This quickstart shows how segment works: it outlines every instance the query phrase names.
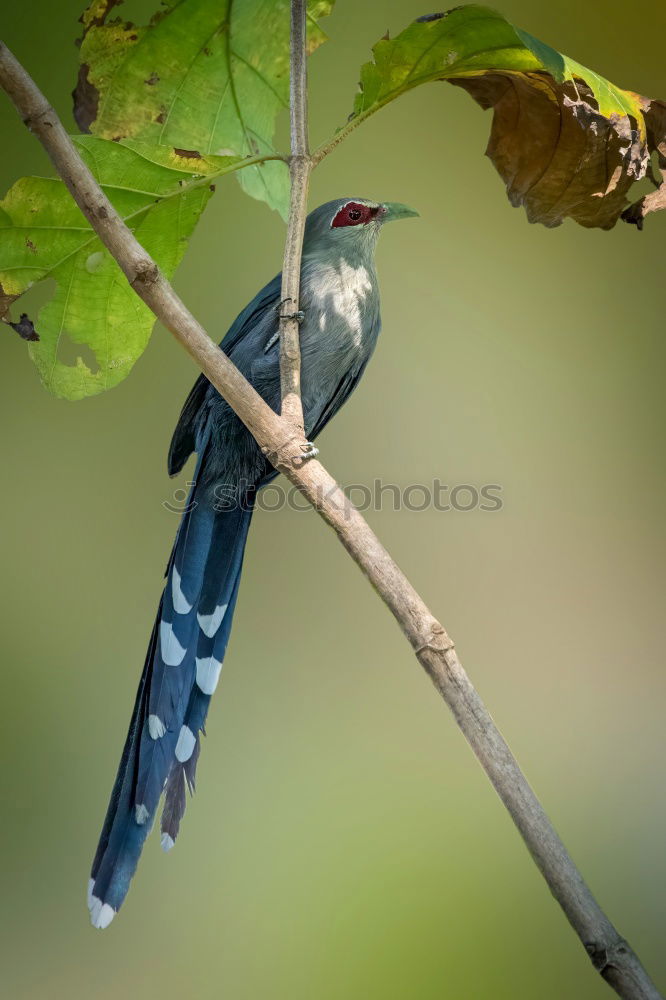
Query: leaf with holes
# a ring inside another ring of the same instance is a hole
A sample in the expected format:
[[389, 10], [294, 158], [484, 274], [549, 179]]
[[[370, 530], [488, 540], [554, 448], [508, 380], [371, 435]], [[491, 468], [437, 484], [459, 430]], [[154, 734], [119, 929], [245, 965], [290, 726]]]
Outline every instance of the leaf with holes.
[[666, 166], [666, 104], [625, 91], [514, 26], [492, 8], [471, 5], [420, 18], [394, 38], [383, 37], [373, 48], [374, 60], [362, 66], [360, 90], [344, 133], [402, 94], [428, 81], [446, 80], [467, 90], [482, 107], [495, 109], [488, 154], [506, 184], [511, 204], [524, 206], [530, 221], [555, 227], [568, 217], [587, 227], [611, 228], [621, 216], [640, 225], [646, 213], [665, 206], [666, 188], [660, 178], [658, 191], [628, 209], [627, 192], [648, 172], [650, 155], [656, 152], [662, 171]]
[[[289, 104], [289, 0], [175, 0], [142, 28], [109, 16], [119, 0], [95, 0], [83, 14], [84, 33], [80, 49], [81, 67], [75, 97], [75, 117], [80, 128], [106, 138], [140, 137], [151, 142], [195, 150], [205, 155], [257, 155], [274, 153], [273, 138], [277, 113]], [[265, 201], [286, 217], [289, 194], [288, 170], [282, 161], [272, 161], [245, 169], [238, 179], [248, 194]], [[316, 21], [330, 12], [334, 0], [308, 0], [308, 48], [310, 53], [326, 39]]]
[[[29, 352], [46, 387], [56, 395], [74, 400], [98, 393], [122, 381], [145, 348], [155, 320], [151, 311], [135, 294], [113, 258], [104, 248], [60, 180], [29, 176], [18, 181], [0, 204], [0, 296], [7, 306], [36, 282], [48, 278], [56, 279], [56, 292], [34, 320], [39, 339], [29, 344]], [[166, 147], [155, 148], [136, 142], [115, 143], [89, 136], [74, 138], [78, 150], [129, 227], [169, 278], [174, 273], [197, 221], [211, 194], [210, 179], [243, 165], [238, 159], [182, 155]], [[86, 365], [81, 357], [72, 366], [58, 354], [67, 339], [75, 345], [87, 345], [94, 356], [94, 366]]]

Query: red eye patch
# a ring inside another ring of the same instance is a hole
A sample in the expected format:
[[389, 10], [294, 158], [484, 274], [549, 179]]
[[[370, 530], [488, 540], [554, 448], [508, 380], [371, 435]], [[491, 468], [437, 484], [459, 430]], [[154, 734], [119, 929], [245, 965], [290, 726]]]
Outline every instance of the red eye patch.
[[331, 228], [337, 228], [362, 225], [367, 223], [377, 216], [378, 208], [351, 201], [344, 205], [335, 216], [331, 224]]

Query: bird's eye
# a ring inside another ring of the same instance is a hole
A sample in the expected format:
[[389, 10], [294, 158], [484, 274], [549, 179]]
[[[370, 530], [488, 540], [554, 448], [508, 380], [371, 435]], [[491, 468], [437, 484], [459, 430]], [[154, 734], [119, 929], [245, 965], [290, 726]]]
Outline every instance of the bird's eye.
[[342, 206], [331, 223], [331, 228], [336, 228], [361, 226], [368, 222], [376, 215], [378, 208], [374, 209], [359, 202], [349, 202]]

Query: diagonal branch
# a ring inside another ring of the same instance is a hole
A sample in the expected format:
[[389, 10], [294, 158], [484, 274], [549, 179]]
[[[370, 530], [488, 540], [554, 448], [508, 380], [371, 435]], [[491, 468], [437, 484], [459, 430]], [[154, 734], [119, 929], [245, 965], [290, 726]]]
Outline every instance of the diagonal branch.
[[[198, 363], [204, 373], [247, 426], [273, 464], [296, 485], [334, 531], [396, 619], [419, 660], [451, 710], [457, 722], [516, 825], [530, 853], [598, 971], [618, 995], [628, 1000], [660, 1000], [660, 995], [633, 951], [617, 932], [593, 896], [557, 834], [458, 659], [451, 639], [336, 482], [317, 460], [303, 461], [304, 438], [287, 413], [278, 416], [261, 398], [198, 323], [123, 222], [82, 161], [57, 116], [28, 74], [0, 41], [0, 82], [30, 130], [39, 138], [83, 213], [122, 269], [134, 290]], [[298, 242], [303, 231], [306, 190], [292, 204], [292, 252], [300, 253]], [[306, 114], [302, 106], [301, 135]]]

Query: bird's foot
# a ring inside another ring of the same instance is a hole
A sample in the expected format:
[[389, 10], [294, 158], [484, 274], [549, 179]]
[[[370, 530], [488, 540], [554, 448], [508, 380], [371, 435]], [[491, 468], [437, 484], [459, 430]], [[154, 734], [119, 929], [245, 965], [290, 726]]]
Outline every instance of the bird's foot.
[[[305, 313], [301, 310], [291, 313], [283, 313], [281, 310], [284, 304], [292, 301], [292, 298], [284, 298], [275, 308], [279, 321], [284, 320], [294, 320], [301, 325], [305, 318]], [[264, 353], [267, 353], [279, 340], [280, 335], [278, 330], [271, 336], [264, 349]]]
[[294, 301], [289, 297], [280, 301], [280, 302], [276, 307], [276, 311], [280, 320], [296, 320], [299, 324], [303, 322], [305, 318], [305, 314], [301, 309], [291, 313], [284, 313], [281, 311], [284, 304]]
[[313, 442], [307, 442], [300, 447], [303, 453], [303, 460], [314, 458], [319, 455], [319, 450]]

